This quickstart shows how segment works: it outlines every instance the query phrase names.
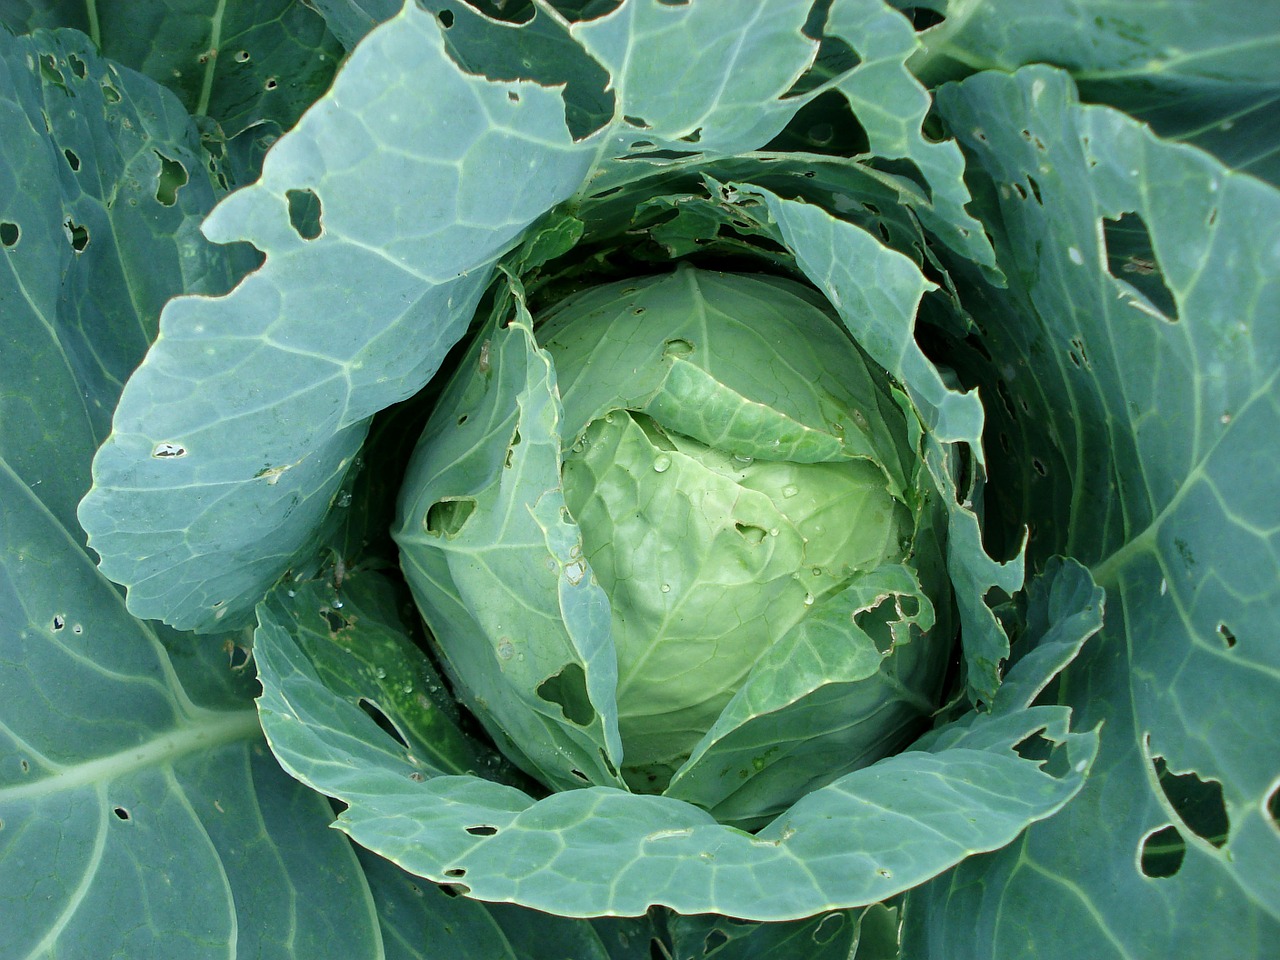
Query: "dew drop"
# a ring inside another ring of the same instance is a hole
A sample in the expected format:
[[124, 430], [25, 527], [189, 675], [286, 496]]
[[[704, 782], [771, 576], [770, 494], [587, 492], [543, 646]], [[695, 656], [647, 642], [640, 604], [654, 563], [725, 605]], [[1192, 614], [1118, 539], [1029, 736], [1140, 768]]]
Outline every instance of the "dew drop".
[[379, 667], [374, 670], [375, 676], [379, 679], [385, 679], [387, 675], [386, 669]]
[[660, 454], [653, 462], [653, 470], [658, 473], [664, 473], [671, 467], [671, 458], [665, 454]]
[[811, 571], [812, 575], [816, 577], [822, 575], [822, 570], [819, 566], [814, 566]]
[[803, 601], [805, 606], [812, 606], [815, 601], [815, 596], [811, 593], [806, 593]]
[[787, 484], [782, 489], [782, 495], [786, 498], [794, 497], [798, 492], [798, 487], [794, 484]]
[[734, 455], [734, 460], [745, 464], [749, 464], [753, 462], [753, 458], [748, 456], [738, 455]]
[[514, 654], [514, 646], [510, 638], [504, 637], [499, 640], [496, 650], [498, 657], [503, 660], [510, 660]]
[[668, 583], [663, 583], [660, 587], [660, 591], [665, 594], [671, 592], [671, 585]]

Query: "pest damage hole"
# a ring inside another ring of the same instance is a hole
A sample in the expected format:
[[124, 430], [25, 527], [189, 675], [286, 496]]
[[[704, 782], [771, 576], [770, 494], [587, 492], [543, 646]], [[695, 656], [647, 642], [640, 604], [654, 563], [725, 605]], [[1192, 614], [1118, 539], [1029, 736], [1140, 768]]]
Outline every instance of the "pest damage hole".
[[767, 531], [763, 528], [755, 525], [735, 522], [735, 530], [749, 545], [757, 545], [764, 541], [767, 535]]
[[1194, 773], [1176, 774], [1169, 771], [1164, 758], [1156, 755], [1152, 760], [1160, 785], [1171, 806], [1186, 827], [1199, 837], [1217, 848], [1221, 848], [1226, 842], [1230, 827], [1221, 783], [1216, 780], [1203, 780]]
[[63, 151], [69, 167], [74, 172], [79, 171], [81, 164], [79, 157], [73, 150], [68, 148]]
[[278, 80], [274, 77], [268, 77], [264, 84], [264, 89], [269, 92], [278, 88]]
[[918, 32], [923, 31], [944, 22], [945, 18], [943, 14], [927, 7], [903, 7], [900, 12], [910, 20], [914, 29]]
[[711, 930], [704, 939], [703, 952], [704, 956], [709, 956], [731, 941], [729, 936], [721, 930]]
[[395, 739], [403, 748], [408, 749], [408, 743], [402, 734], [376, 703], [362, 696], [358, 701], [359, 706], [365, 714], [369, 716], [383, 731]]
[[1013, 748], [1015, 753], [1026, 760], [1043, 761], [1048, 759], [1053, 749], [1053, 744], [1041, 735], [1045, 731], [1041, 729], [1033, 733], [1016, 744]]
[[546, 702], [554, 704], [560, 707], [566, 720], [582, 727], [590, 725], [597, 715], [589, 699], [583, 667], [576, 663], [570, 663], [562, 667], [560, 671], [541, 682], [536, 689], [537, 696]]
[[0, 243], [5, 247], [13, 247], [18, 243], [21, 233], [19, 226], [13, 222], [5, 221], [0, 223]]
[[331, 633], [335, 634], [349, 626], [349, 621], [340, 614], [331, 609], [325, 608], [320, 611], [320, 614], [327, 624]]
[[1238, 640], [1230, 628], [1224, 623], [1218, 623], [1217, 631], [1228, 649], [1235, 647]]
[[181, 163], [166, 156], [157, 151], [153, 151], [160, 160], [160, 168], [155, 196], [157, 201], [166, 206], [172, 206], [176, 203], [178, 190], [188, 183], [189, 178], [186, 169]]
[[1165, 280], [1154, 250], [1149, 230], [1141, 217], [1135, 213], [1125, 213], [1118, 219], [1103, 218], [1102, 223], [1108, 270], [1122, 290], [1128, 294], [1131, 305], [1135, 308], [1169, 322], [1177, 322], [1179, 318], [1176, 301]]
[[[860, 155], [869, 151], [869, 139], [865, 129], [852, 110], [847, 97], [834, 89], [819, 94], [799, 109], [785, 131], [764, 147], [764, 151], [799, 152], [836, 156]], [[857, 54], [835, 38], [824, 37], [821, 42], [820, 59], [826, 60], [829, 47], [833, 60], [827, 61], [832, 68], [851, 69], [860, 61]], [[807, 93], [804, 79], [788, 92], [789, 96]]]
[[1026, 178], [1037, 203], [1043, 206], [1043, 201], [1041, 191], [1037, 181], [1033, 177], [1029, 176]]
[[117, 89], [108, 82], [104, 81], [101, 84], [104, 100], [106, 103], [119, 103], [121, 100], [121, 95]]
[[1273, 828], [1280, 832], [1280, 785], [1277, 785], [1270, 793], [1264, 805], [1265, 813], [1269, 820]]
[[[845, 915], [832, 912], [823, 918], [813, 932], [812, 938], [816, 944], [826, 944], [832, 942], [843, 928], [845, 924]], [[888, 871], [880, 870], [881, 876], [885, 875]]]
[[89, 233], [86, 227], [76, 223], [68, 218], [64, 223], [64, 229], [71, 245], [73, 250], [78, 254], [84, 251], [90, 240]]
[[604, 749], [605, 748], [599, 748], [599, 753], [603, 764], [611, 776], [616, 777], [618, 776], [618, 772], [615, 766]]
[[61, 614], [53, 616], [52, 626], [55, 631], [62, 630], [65, 626], [65, 619]]
[[663, 354], [663, 358], [672, 357], [685, 357], [691, 355], [694, 351], [694, 346], [690, 341], [683, 339], [677, 338], [668, 340], [664, 343]]
[[40, 68], [42, 77], [45, 81], [61, 88], [65, 91], [66, 87], [65, 81], [61, 72], [58, 68], [56, 58], [52, 55], [47, 55], [39, 58]]
[[474, 836], [495, 836], [498, 832], [498, 828], [490, 825], [476, 825], [465, 828], [467, 833]]
[[443, 10], [438, 13], [437, 18], [442, 28], [447, 29], [451, 28], [454, 24], [455, 20], [455, 16], [453, 12], [449, 10]]
[[68, 63], [76, 77], [82, 80], [86, 78], [87, 74], [87, 67], [83, 60], [74, 54], [69, 54], [67, 58]]
[[1043, 477], [1047, 476], [1047, 469], [1044, 463], [1038, 458], [1032, 458], [1032, 466], [1036, 473]]
[[438, 887], [441, 892], [447, 896], [452, 897], [464, 896], [470, 893], [470, 888], [464, 884], [439, 884]]
[[1139, 864], [1142, 873], [1149, 878], [1166, 878], [1175, 875], [1180, 868], [1185, 857], [1185, 844], [1181, 835], [1175, 827], [1169, 825], [1147, 836], [1141, 844]]
[[467, 872], [465, 868], [449, 868], [444, 871], [444, 876], [451, 878], [461, 878], [465, 876]]
[[244, 63], [250, 62], [251, 54], [246, 50], [239, 50], [234, 56], [235, 62]]
[[131, 815], [129, 810], [122, 806], [117, 806], [112, 809], [114, 814], [120, 821], [131, 821]]
[[510, 102], [516, 103], [520, 102], [520, 96], [518, 92], [512, 90], [507, 93], [508, 98]]
[[424, 520], [425, 531], [432, 536], [443, 536], [448, 539], [457, 537], [476, 509], [476, 500], [469, 498], [440, 500], [430, 506]]
[[322, 207], [319, 197], [310, 189], [301, 190], [291, 189], [286, 191], [290, 224], [299, 237], [309, 241], [318, 238], [322, 232]]

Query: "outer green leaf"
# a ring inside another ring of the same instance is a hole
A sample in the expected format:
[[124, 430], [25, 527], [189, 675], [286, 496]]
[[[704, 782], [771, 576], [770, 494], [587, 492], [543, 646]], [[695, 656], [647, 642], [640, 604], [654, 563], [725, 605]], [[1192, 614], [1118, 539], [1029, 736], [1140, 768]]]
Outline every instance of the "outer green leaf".
[[[262, 742], [242, 661], [232, 636], [200, 642], [128, 616], [118, 592], [96, 572], [74, 521], [74, 503], [87, 486], [90, 458], [124, 378], [145, 349], [164, 298], [179, 289], [223, 290], [236, 274], [237, 250], [215, 249], [200, 240], [195, 226], [216, 196], [191, 122], [174, 98], [144, 78], [101, 60], [83, 35], [68, 30], [19, 39], [0, 30], [0, 223], [17, 227], [0, 249], [0, 384], [0, 623], [0, 952], [4, 957], [285, 958], [341, 945], [344, 956], [376, 958], [381, 954], [375, 919], [353, 852], [322, 829], [328, 805], [284, 776]], [[155, 197], [164, 157], [192, 171], [170, 205]]]
[[861, 62], [835, 85], [848, 99], [868, 138], [871, 152], [882, 158], [907, 160], [915, 169], [905, 178], [923, 189], [924, 195], [913, 204], [927, 230], [947, 239], [947, 243], [975, 263], [994, 268], [994, 253], [980, 223], [964, 209], [971, 197], [963, 181], [964, 160], [955, 141], [930, 142], [921, 129], [932, 103], [928, 91], [906, 70], [906, 61], [921, 45], [909, 22], [882, 0], [836, 0], [827, 15], [826, 34], [846, 40], [862, 57]]
[[924, 35], [924, 50], [910, 62], [917, 75], [932, 81], [979, 69], [1013, 70], [1024, 64], [1043, 62], [1066, 68], [1080, 85], [1083, 99], [1111, 104], [1153, 124], [1161, 135], [1186, 139], [1214, 152], [1227, 164], [1280, 183], [1280, 77], [1273, 66], [1280, 55], [1280, 8], [1247, 0], [1174, 0], [1154, 5], [1098, 0], [1043, 0], [1031, 6], [1019, 0], [949, 0], [944, 22]]
[[402, 0], [310, 0], [309, 4], [323, 16], [329, 29], [348, 50], [352, 49], [364, 36], [378, 24], [394, 17], [402, 7]]
[[[1089, 785], [1062, 814], [1031, 830], [1016, 847], [965, 865], [928, 888], [909, 943], [920, 954], [944, 943], [946, 956], [1141, 957], [1179, 954], [1190, 942], [1203, 955], [1256, 958], [1280, 937], [1280, 837], [1265, 807], [1279, 777], [1273, 731], [1280, 728], [1280, 654], [1272, 641], [1280, 597], [1280, 566], [1274, 507], [1280, 479], [1273, 451], [1280, 426], [1280, 291], [1280, 193], [1249, 177], [1233, 174], [1203, 153], [1163, 142], [1142, 125], [1107, 108], [1079, 106], [1065, 74], [1029, 67], [1010, 77], [983, 75], [941, 92], [940, 109], [967, 147], [1004, 225], [996, 243], [1011, 279], [1010, 291], [983, 304], [987, 350], [1004, 359], [1002, 388], [1018, 420], [1002, 419], [1001, 428], [1026, 438], [1019, 470], [1005, 479], [1026, 489], [1038, 552], [1064, 552], [1088, 562], [1108, 594], [1107, 626], [1046, 695], [1073, 706], [1082, 723], [1104, 723], [1102, 749]], [[1163, 278], [1176, 319], [1141, 293], [1101, 247], [1108, 219], [1136, 212], [1149, 230], [1152, 258], [1139, 276]], [[1193, 772], [1221, 789], [1226, 838], [1198, 836], [1159, 783], [1154, 755], [1173, 773]], [[1172, 823], [1186, 846], [1174, 875], [1150, 878], [1141, 871], [1143, 841]]]
[[407, 635], [398, 608], [401, 597], [394, 591], [391, 582], [375, 572], [349, 572], [337, 586], [330, 579], [302, 582], [287, 581], [271, 594], [280, 616], [291, 619], [291, 632], [335, 694], [367, 711], [385, 728], [391, 727], [411, 761], [434, 773], [483, 773], [506, 779], [519, 776], [497, 754], [465, 734], [459, 727], [459, 712], [431, 663]]
[[221, 0], [93, 0], [31, 5], [25, 0], [0, 0], [0, 20], [16, 31], [45, 27], [74, 27], [88, 33], [102, 54], [172, 89], [189, 112], [214, 118], [228, 139], [266, 120], [286, 130], [328, 85], [343, 52], [321, 18], [302, 0], [263, 0], [249, 4]]
[[[669, 798], [629, 794], [606, 786], [571, 790], [536, 801], [513, 787], [471, 777], [432, 777], [378, 745], [361, 742], [369, 720], [358, 708], [332, 695], [269, 605], [261, 608], [254, 649], [265, 689], [258, 705], [273, 751], [294, 775], [349, 804], [337, 824], [361, 844], [434, 881], [462, 884], [478, 899], [515, 902], [563, 915], [638, 914], [657, 902], [685, 913], [710, 912], [769, 920], [804, 917], [827, 909], [873, 902], [913, 886], [963, 856], [1006, 844], [1032, 820], [1055, 812], [1078, 790], [1093, 754], [1094, 737], [1067, 732], [1063, 707], [1040, 707], [1014, 715], [977, 719], [937, 752], [914, 751], [889, 758], [813, 792], [755, 836], [720, 824], [696, 807]], [[1011, 748], [1038, 730], [1057, 745], [1052, 770], [1018, 757]]]
[[[580, 184], [589, 159], [569, 139], [558, 94], [529, 83], [495, 83], [463, 73], [447, 55], [435, 19], [411, 5], [363, 42], [332, 89], [269, 155], [261, 181], [223, 202], [204, 227], [217, 240], [248, 238], [267, 254], [267, 264], [224, 299], [178, 298], [166, 310], [160, 338], [121, 399], [113, 434], [96, 459], [95, 484], [80, 513], [109, 576], [129, 584], [131, 610], [197, 629], [244, 622], [267, 588], [309, 544], [363, 438], [370, 414], [420, 389], [466, 326], [490, 274], [490, 263], [541, 213]], [[290, 222], [290, 190], [296, 205], [309, 190], [319, 201], [320, 229]]]
[[790, 250], [809, 279], [822, 291], [867, 353], [901, 382], [928, 431], [926, 460], [950, 517], [947, 537], [948, 568], [961, 614], [969, 686], [975, 698], [989, 703], [998, 685], [998, 664], [1008, 653], [1008, 639], [983, 597], [993, 585], [1010, 595], [1023, 584], [1022, 553], [1003, 563], [993, 560], [984, 549], [969, 490], [957, 490], [950, 461], [942, 442], [966, 443], [973, 456], [980, 460], [984, 411], [976, 392], [953, 392], [935, 365], [924, 355], [913, 335], [920, 298], [933, 286], [907, 257], [882, 245], [866, 231], [828, 213], [816, 205], [786, 200], [760, 188], [741, 188], [739, 198], [762, 202], [767, 212], [766, 221]]
[[617, 727], [617, 661], [610, 641], [608, 600], [587, 567], [580, 530], [569, 518], [560, 484], [561, 422], [555, 371], [548, 354], [536, 347], [527, 310], [521, 305], [505, 327], [486, 326], [461, 362], [462, 375], [450, 384], [405, 474], [395, 536], [402, 549], [402, 569], [449, 664], [462, 697], [497, 738], [509, 735], [527, 770], [559, 789], [571, 789], [587, 782], [621, 785], [615, 769], [623, 753]]
[[[832, 780], [853, 765], [865, 765], [913, 740], [938, 704], [916, 691], [938, 688], [939, 683], [919, 679], [936, 674], [947, 665], [921, 636], [934, 625], [934, 610], [911, 569], [894, 564], [884, 564], [853, 579], [846, 589], [826, 600], [758, 658], [748, 678], [674, 778], [667, 794], [708, 808], [720, 821], [745, 821], [778, 814], [806, 792]], [[876, 638], [857, 624], [867, 614], [889, 634]]]
[[[623, 960], [633, 954], [610, 951], [604, 937], [588, 923], [564, 919], [509, 905], [489, 905], [459, 896], [451, 886], [440, 887], [406, 873], [389, 862], [366, 851], [359, 851], [360, 862], [376, 900], [387, 960], [492, 960], [497, 957], [512, 960]], [[648, 939], [643, 939], [643, 958], [649, 960]]]
[[716, 960], [791, 960], [802, 957], [806, 960], [850, 960], [857, 945], [862, 911], [839, 911], [785, 923], [749, 924], [715, 915], [671, 916], [669, 924], [672, 942], [671, 955], [679, 960], [709, 958]]
[[803, 101], [800, 97], [788, 102], [781, 99], [815, 58], [817, 43], [802, 33], [812, 0], [741, 0], [735, 4], [699, 3], [669, 4], [658, 0], [631, 0], [604, 17], [572, 25], [571, 33], [609, 72], [619, 105], [611, 141], [614, 152], [663, 148], [733, 154], [755, 149], [778, 133]]

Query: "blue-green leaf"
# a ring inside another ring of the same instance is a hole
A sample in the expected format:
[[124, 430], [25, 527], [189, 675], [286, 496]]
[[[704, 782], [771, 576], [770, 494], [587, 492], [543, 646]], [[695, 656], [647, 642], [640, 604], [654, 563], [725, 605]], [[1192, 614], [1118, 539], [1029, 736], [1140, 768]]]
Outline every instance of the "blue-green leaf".
[[1011, 286], [982, 305], [985, 350], [1002, 358], [998, 385], [1009, 405], [995, 425], [1021, 449], [998, 480], [1025, 493], [1034, 554], [1065, 553], [1085, 562], [1107, 594], [1106, 626], [1042, 697], [1072, 706], [1080, 724], [1103, 726], [1099, 758], [1086, 789], [1065, 810], [1001, 853], [965, 864], [921, 894], [907, 948], [923, 954], [945, 942], [948, 956], [1133, 957], [1176, 955], [1189, 943], [1206, 956], [1253, 958], [1280, 938], [1280, 843], [1272, 800], [1280, 770], [1272, 732], [1280, 727], [1280, 701], [1274, 696], [1280, 657], [1273, 639], [1280, 594], [1280, 548], [1275, 521], [1280, 352], [1280, 192], [1195, 150], [1162, 141], [1143, 125], [1109, 108], [1080, 105], [1065, 73], [1033, 66], [1013, 75], [983, 74], [940, 92], [939, 108], [973, 156], [974, 179], [999, 212], [997, 246]]
[[[671, 798], [632, 794], [610, 787], [579, 788], [537, 800], [513, 786], [469, 776], [435, 776], [394, 749], [357, 706], [333, 695], [291, 635], [289, 618], [272, 602], [260, 607], [254, 650], [264, 688], [258, 706], [272, 749], [293, 775], [348, 804], [336, 824], [359, 843], [437, 883], [460, 883], [478, 899], [518, 903], [564, 916], [637, 915], [659, 903], [683, 913], [715, 912], [764, 920], [793, 919], [836, 908], [872, 903], [905, 890], [975, 852], [1003, 846], [1030, 822], [1056, 812], [1080, 788], [1096, 747], [1096, 737], [1067, 731], [1068, 710], [1055, 706], [975, 719], [954, 731], [944, 747], [898, 754], [812, 792], [754, 836], [719, 823], [699, 808]], [[1052, 751], [1053, 762], [1019, 757], [1013, 748], [1038, 731]]]
[[[569, 139], [559, 94], [527, 82], [495, 83], [462, 72], [448, 55], [435, 19], [412, 6], [372, 33], [352, 56], [333, 88], [269, 154], [261, 181], [224, 200], [204, 225], [207, 235], [221, 241], [248, 239], [267, 254], [266, 265], [224, 298], [181, 297], [167, 307], [156, 344], [120, 399], [111, 436], [95, 460], [95, 484], [80, 512], [108, 576], [128, 585], [131, 611], [202, 631], [244, 622], [268, 587], [314, 543], [317, 528], [359, 448], [372, 413], [419, 390], [467, 326], [496, 258], [547, 208], [578, 187], [589, 157]], [[422, 89], [432, 89], [432, 99], [416, 102]], [[310, 204], [314, 220], [300, 218]]]
[[[163, 300], [182, 289], [215, 293], [230, 285], [246, 262], [241, 249], [213, 247], [200, 239], [196, 226], [217, 195], [194, 125], [173, 96], [142, 77], [102, 60], [84, 35], [66, 30], [17, 39], [0, 30], [0, 313], [3, 317], [0, 384], [0, 720], [0, 955], [7, 957], [284, 958], [340, 945], [344, 956], [374, 960], [382, 955], [376, 919], [352, 849], [323, 828], [331, 811], [324, 799], [290, 781], [267, 750], [254, 712], [242, 635], [197, 639], [129, 616], [118, 591], [97, 572], [75, 521], [73, 505], [89, 484], [89, 462], [125, 377], [147, 347]], [[157, 195], [165, 163], [181, 164], [191, 176], [172, 198]]]

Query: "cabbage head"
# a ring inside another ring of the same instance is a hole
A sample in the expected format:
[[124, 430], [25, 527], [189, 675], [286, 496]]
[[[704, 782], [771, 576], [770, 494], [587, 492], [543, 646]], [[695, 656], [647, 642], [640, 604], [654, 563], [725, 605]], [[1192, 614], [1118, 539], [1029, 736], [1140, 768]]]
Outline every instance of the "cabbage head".
[[[503, 462], [520, 433], [483, 430], [489, 367], [462, 365], [456, 386], [467, 401], [446, 406], [426, 430], [401, 493], [402, 515], [397, 535], [414, 593], [456, 681], [501, 738], [502, 714], [483, 705], [522, 697], [532, 708], [577, 722], [616, 717], [622, 756], [610, 758], [631, 790], [658, 793], [696, 768], [689, 758], [714, 742], [761, 685], [774, 683], [795, 646], [826, 630], [871, 670], [860, 680], [772, 704], [769, 723], [788, 733], [734, 773], [744, 783], [759, 778], [731, 808], [734, 817], [760, 817], [811, 788], [906, 745], [934, 710], [950, 651], [949, 584], [941, 566], [942, 512], [908, 425], [908, 403], [883, 370], [867, 359], [813, 288], [777, 276], [706, 271], [684, 263], [672, 273], [592, 287], [555, 303], [538, 317], [532, 334], [555, 374], [558, 460], [533, 490], [560, 489], [582, 561], [571, 575], [602, 589], [609, 613], [590, 640], [616, 657], [616, 693], [603, 704], [577, 690], [565, 701], [566, 673], [552, 657], [548, 676], [505, 672], [514, 651], [543, 646], [547, 625], [523, 611], [544, 581], [495, 583], [464, 537], [470, 522], [514, 505], [500, 494], [505, 475], [490, 469], [483, 489], [434, 484], [452, 465], [458, 432], [484, 431], [480, 441], [464, 445], [463, 461]], [[817, 698], [824, 698], [823, 712], [845, 720], [815, 751], [805, 721]], [[516, 761], [538, 776], [537, 749], [514, 739]], [[450, 622], [450, 607], [467, 607], [465, 628]], [[501, 536], [484, 549], [502, 551]]]

